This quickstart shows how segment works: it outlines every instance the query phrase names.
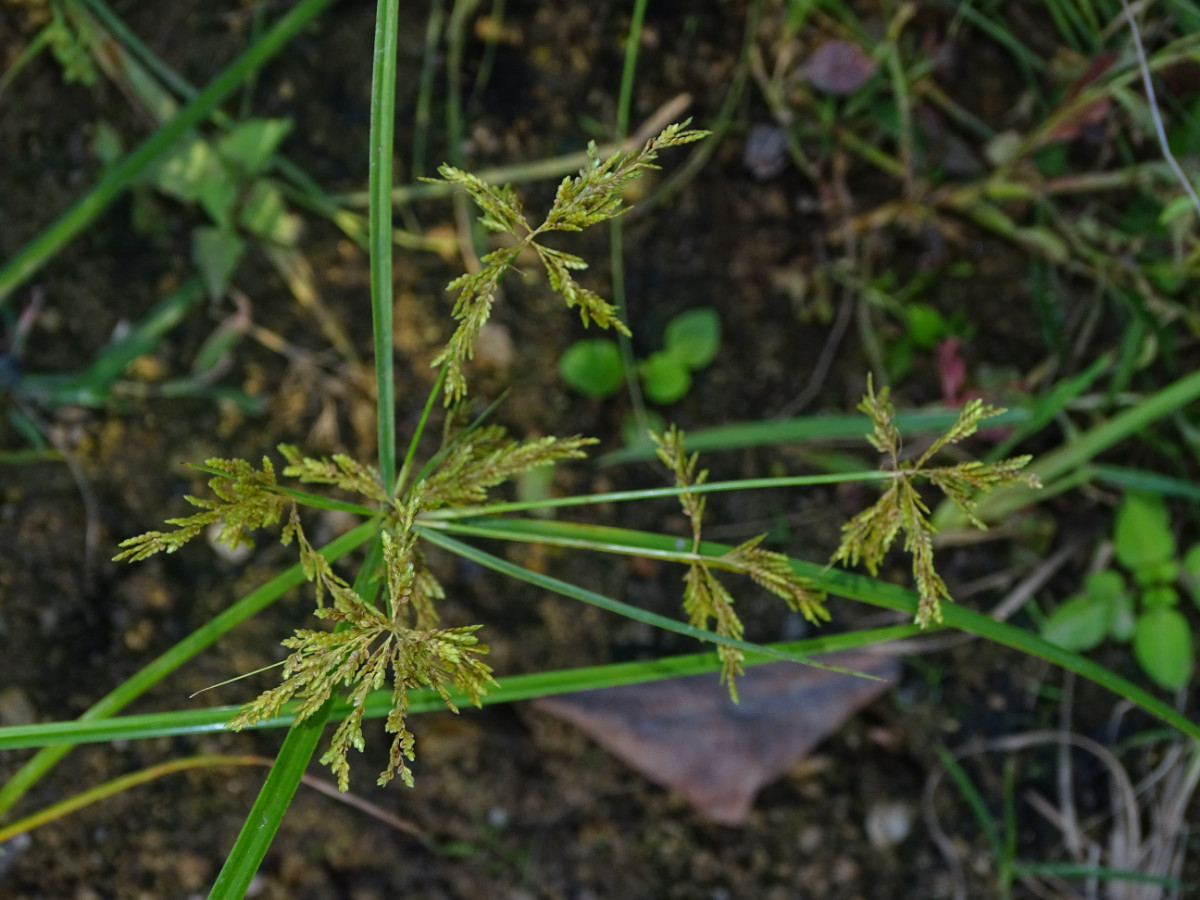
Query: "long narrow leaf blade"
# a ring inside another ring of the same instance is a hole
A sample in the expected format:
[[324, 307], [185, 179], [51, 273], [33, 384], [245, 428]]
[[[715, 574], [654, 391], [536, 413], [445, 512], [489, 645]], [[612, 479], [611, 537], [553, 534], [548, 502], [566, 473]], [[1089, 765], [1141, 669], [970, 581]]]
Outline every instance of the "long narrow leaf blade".
[[[944, 604], [944, 624], [1047, 661], [1082, 676], [1132, 702], [1190, 737], [1200, 739], [1200, 723], [1192, 722], [1168, 704], [1114, 672], [1077, 654], [1056, 646], [1035, 635], [957, 604]], [[469, 521], [473, 534], [502, 539], [554, 543], [559, 540], [586, 541], [600, 549], [606, 545], [611, 552], [634, 553], [639, 549], [670, 553], [676, 551], [676, 538], [632, 530], [551, 521], [510, 519], [480, 520]], [[812, 580], [817, 588], [836, 595], [915, 616], [918, 604], [917, 593], [893, 584], [814, 563], [792, 559], [790, 563], [796, 573]], [[702, 554], [715, 558], [732, 550], [728, 545], [705, 542], [699, 548]], [[444, 523], [446, 530], [453, 530], [454, 524]]]
[[[124, 716], [98, 720], [45, 723], [0, 728], [0, 750], [9, 750], [208, 733], [225, 730], [225, 724], [240, 710], [236, 705]], [[618, 663], [511, 676], [500, 676], [500, 687], [481, 698], [482, 705], [495, 705], [578, 691], [620, 686], [719, 671], [721, 663], [716, 653], [708, 652], [643, 661]], [[865, 647], [910, 637], [920, 631], [916, 625], [900, 625], [767, 645], [765, 653], [747, 651], [745, 662], [747, 667], [780, 660], [781, 656], [809, 657]], [[438, 693], [431, 689], [417, 689], [410, 693], [409, 714], [444, 711], [446, 705]], [[393, 707], [390, 690], [373, 692], [364, 703], [364, 719], [384, 718]], [[257, 729], [289, 727], [295, 722], [295, 702], [276, 718], [253, 727]], [[469, 708], [469, 698], [454, 689], [448, 690], [451, 698], [460, 708]], [[338, 719], [351, 711], [345, 702], [334, 705], [329, 718]]]
[[211, 900], [244, 897], [268, 850], [321, 736], [331, 703], [305, 721], [292, 727], [247, 819], [210, 892]]
[[370, 211], [369, 222], [371, 297], [377, 400], [377, 425], [380, 474], [384, 485], [390, 490], [395, 481], [395, 423], [394, 400], [392, 248], [392, 190], [398, 12], [399, 0], [380, 0], [377, 13], [372, 88], [369, 168]]

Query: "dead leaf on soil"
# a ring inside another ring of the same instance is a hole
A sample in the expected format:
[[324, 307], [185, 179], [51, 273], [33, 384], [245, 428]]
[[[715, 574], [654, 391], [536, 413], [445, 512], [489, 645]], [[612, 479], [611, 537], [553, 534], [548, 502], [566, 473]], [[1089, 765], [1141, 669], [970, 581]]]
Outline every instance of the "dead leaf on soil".
[[818, 47], [809, 57], [800, 71], [804, 79], [816, 89], [837, 96], [850, 94], [863, 85], [878, 69], [879, 63], [868, 55], [856, 44], [841, 40], [830, 40]]
[[886, 691], [899, 672], [898, 661], [856, 651], [826, 656], [820, 661], [877, 676], [878, 681], [788, 662], [750, 667], [737, 683], [741, 703], [734, 705], [715, 673], [543, 698], [533, 701], [534, 707], [575, 725], [610, 752], [658, 784], [681, 795], [706, 818], [729, 827], [744, 824], [758, 789], [779, 777], [864, 706]]

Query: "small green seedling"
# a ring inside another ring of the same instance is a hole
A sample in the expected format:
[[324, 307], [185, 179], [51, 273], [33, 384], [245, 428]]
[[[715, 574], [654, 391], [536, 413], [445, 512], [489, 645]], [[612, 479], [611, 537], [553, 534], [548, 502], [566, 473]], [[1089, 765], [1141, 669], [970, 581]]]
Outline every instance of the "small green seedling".
[[[668, 322], [664, 333], [664, 347], [637, 364], [637, 371], [642, 380], [646, 395], [654, 402], [662, 404], [675, 403], [686, 395], [692, 384], [692, 373], [709, 365], [714, 359], [719, 348], [721, 336], [721, 321], [715, 309], [704, 307], [682, 313]], [[587, 339], [574, 343], [559, 360], [559, 374], [572, 388], [588, 397], [603, 399], [616, 395], [625, 377], [625, 367], [618, 346], [611, 341], [600, 339]]]
[[1065, 601], [1046, 621], [1041, 632], [1046, 639], [1071, 651], [1091, 650], [1107, 637], [1123, 643], [1132, 640], [1134, 653], [1143, 670], [1157, 684], [1171, 691], [1180, 688], [1192, 678], [1194, 662], [1192, 639], [1187, 620], [1177, 608], [1179, 601], [1178, 582], [1183, 581], [1194, 602], [1200, 607], [1200, 543], [1192, 546], [1180, 564], [1176, 555], [1176, 546], [1166, 505], [1158, 495], [1131, 493], [1126, 497], [1117, 514], [1114, 534], [1115, 554], [1118, 562], [1132, 575], [1132, 586], [1117, 569], [1107, 569], [1088, 576], [1083, 592]]
[[919, 353], [932, 351], [945, 339], [952, 336], [966, 337], [971, 332], [961, 312], [957, 312], [951, 317], [946, 317], [936, 308], [926, 303], [910, 301], [892, 310], [905, 331], [887, 348], [886, 365], [891, 381], [896, 382], [908, 376]]

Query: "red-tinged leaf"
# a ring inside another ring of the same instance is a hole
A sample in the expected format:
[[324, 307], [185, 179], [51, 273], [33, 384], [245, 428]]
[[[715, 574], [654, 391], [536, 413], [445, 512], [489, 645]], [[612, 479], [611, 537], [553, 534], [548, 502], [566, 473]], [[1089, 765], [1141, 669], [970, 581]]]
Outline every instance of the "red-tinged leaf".
[[[960, 407], [973, 400], [978, 399], [994, 403], [996, 399], [983, 391], [967, 387], [969, 379], [968, 366], [964, 352], [965, 348], [963, 341], [954, 335], [939, 342], [934, 354], [935, 367], [940, 380], [944, 403], [951, 408]], [[1007, 438], [1013, 432], [1010, 427], [980, 428], [974, 436], [978, 439], [991, 442], [998, 442]]]
[[[1085, 129], [1102, 123], [1107, 116], [1112, 105], [1112, 98], [1105, 95], [1072, 111], [1047, 134], [1045, 143], [1068, 142], [1079, 136]], [[1105, 52], [1095, 57], [1083, 74], [1072, 83], [1059, 106], [1063, 108], [1070, 106], [1084, 90], [1102, 77], [1117, 62], [1118, 56], [1115, 52]]]
[[943, 400], [947, 406], [954, 407], [961, 405], [964, 401], [964, 390], [967, 379], [967, 365], [962, 353], [962, 343], [960, 339], [952, 336], [942, 341], [938, 346], [935, 353], [935, 363], [941, 385]]
[[877, 676], [879, 681], [787, 662], [750, 667], [738, 680], [739, 704], [733, 704], [715, 673], [543, 698], [534, 701], [534, 707], [576, 725], [600, 745], [656, 783], [680, 795], [708, 820], [731, 826], [744, 824], [758, 789], [781, 776], [859, 710], [887, 689], [900, 670], [897, 661], [861, 652], [850, 652], [823, 657], [821, 661]]
[[831, 40], [822, 44], [811, 54], [801, 70], [801, 74], [808, 83], [818, 90], [838, 96], [850, 94], [859, 88], [877, 71], [879, 64], [854, 43], [840, 40]]

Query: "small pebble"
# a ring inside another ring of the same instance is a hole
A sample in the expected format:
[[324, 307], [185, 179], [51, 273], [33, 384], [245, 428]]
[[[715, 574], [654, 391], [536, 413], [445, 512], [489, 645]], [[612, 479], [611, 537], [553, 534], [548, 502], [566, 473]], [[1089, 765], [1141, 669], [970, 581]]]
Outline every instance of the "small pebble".
[[788, 138], [786, 132], [773, 125], [755, 124], [747, 135], [743, 156], [744, 165], [758, 180], [766, 180], [781, 174], [787, 166], [787, 156]]
[[513, 367], [517, 357], [517, 350], [509, 329], [498, 322], [487, 322], [481, 328], [475, 345], [474, 360], [480, 366], [503, 374]]
[[907, 804], [897, 802], [880, 802], [873, 805], [867, 813], [865, 827], [871, 845], [877, 849], [885, 849], [901, 843], [911, 832], [913, 821], [913, 813]]
[[0, 725], [7, 726], [20, 726], [32, 724], [36, 719], [36, 711], [26, 692], [18, 686], [10, 686], [0, 691]]
[[253, 552], [253, 548], [245, 543], [240, 543], [235, 547], [231, 547], [217, 540], [223, 527], [223, 522], [213, 522], [206, 531], [206, 539], [212, 551], [220, 558], [230, 563], [237, 564], [245, 562]]

